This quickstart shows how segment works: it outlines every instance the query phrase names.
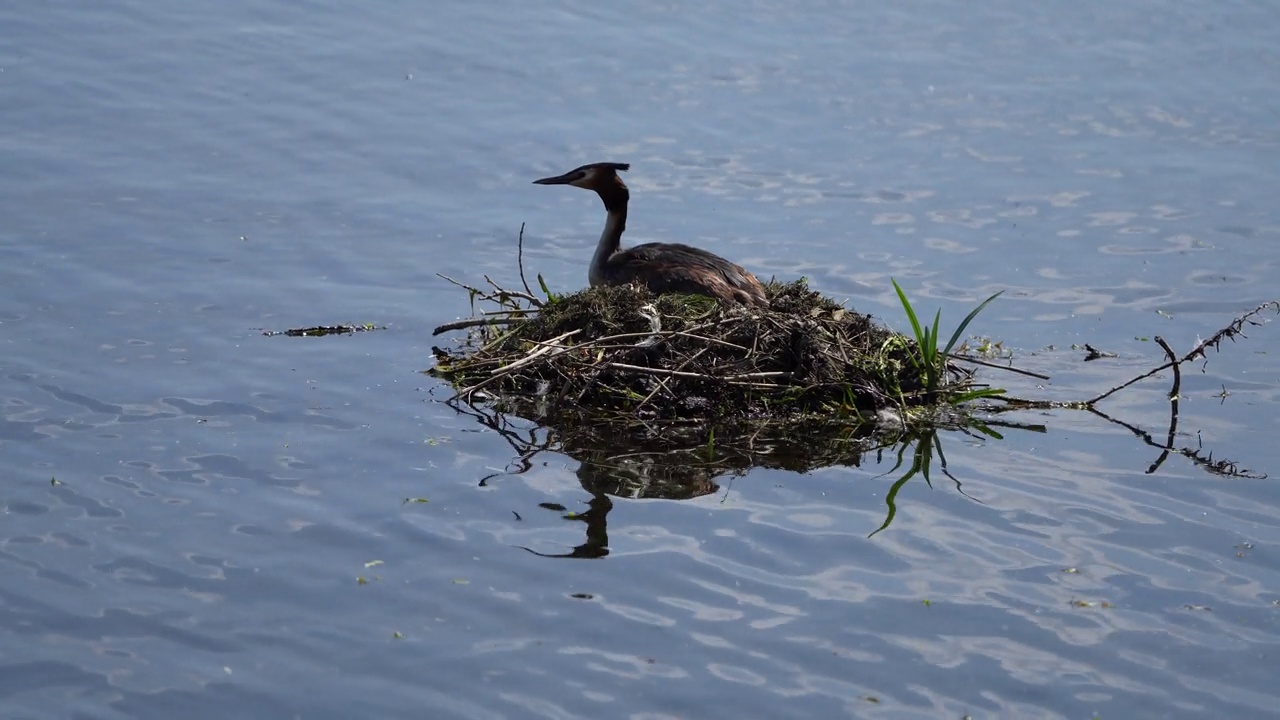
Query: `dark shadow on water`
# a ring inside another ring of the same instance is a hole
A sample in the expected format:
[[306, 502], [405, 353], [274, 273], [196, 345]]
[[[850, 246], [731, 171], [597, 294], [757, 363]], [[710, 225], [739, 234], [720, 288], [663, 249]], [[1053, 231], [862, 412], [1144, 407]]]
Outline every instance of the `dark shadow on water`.
[[719, 492], [721, 479], [738, 477], [753, 468], [769, 468], [802, 473], [829, 467], [860, 467], [869, 456], [875, 464], [894, 464], [883, 476], [897, 476], [886, 498], [886, 518], [871, 536], [889, 527], [897, 512], [896, 498], [900, 489], [911, 479], [919, 477], [931, 486], [935, 469], [951, 480], [957, 491], [972, 499], [963, 489], [963, 483], [949, 471], [943, 450], [944, 438], [958, 433], [971, 438], [1003, 439], [996, 427], [1045, 432], [1045, 426], [969, 417], [958, 418], [911, 430], [867, 423], [857, 425], [805, 419], [786, 424], [731, 424], [710, 429], [700, 424], [627, 427], [593, 424], [585, 418], [562, 418], [561, 422], [539, 426], [492, 406], [470, 404], [455, 400], [448, 404], [504, 438], [516, 455], [505, 469], [480, 479], [481, 487], [501, 476], [522, 474], [532, 468], [536, 459], [545, 452], [566, 455], [579, 462], [576, 474], [582, 487], [591, 496], [586, 512], [568, 512], [560, 506], [543, 506], [561, 513], [566, 520], [585, 523], [585, 542], [564, 553], [550, 554], [523, 548], [544, 557], [600, 558], [608, 555], [607, 517], [615, 498], [686, 500]]

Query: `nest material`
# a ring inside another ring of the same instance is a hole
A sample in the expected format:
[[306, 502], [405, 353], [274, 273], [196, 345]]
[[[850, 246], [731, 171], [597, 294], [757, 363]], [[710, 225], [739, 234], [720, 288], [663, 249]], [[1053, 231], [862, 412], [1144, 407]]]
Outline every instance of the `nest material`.
[[914, 342], [813, 291], [803, 281], [766, 284], [767, 309], [723, 305], [706, 297], [670, 294], [654, 297], [646, 288], [628, 285], [591, 288], [530, 309], [516, 307], [501, 291], [489, 297], [506, 306], [505, 319], [473, 331], [462, 347], [450, 350], [434, 348], [437, 364], [431, 372], [455, 383], [464, 399], [480, 391], [517, 403], [516, 414], [542, 418], [570, 413], [652, 420], [726, 421], [811, 415], [866, 415], [886, 406], [903, 404], [921, 389], [920, 374], [911, 360]]

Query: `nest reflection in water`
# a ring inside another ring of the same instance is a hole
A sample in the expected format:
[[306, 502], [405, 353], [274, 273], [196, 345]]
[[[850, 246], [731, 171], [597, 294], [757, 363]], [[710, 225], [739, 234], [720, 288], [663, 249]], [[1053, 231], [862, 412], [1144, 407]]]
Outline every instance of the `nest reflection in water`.
[[715, 434], [700, 426], [669, 424], [646, 432], [619, 432], [611, 426], [586, 423], [542, 425], [505, 413], [499, 404], [469, 403], [455, 396], [448, 404], [506, 440], [514, 455], [506, 469], [480, 479], [481, 486], [528, 471], [554, 453], [577, 461], [576, 477], [589, 496], [585, 509], [543, 504], [541, 508], [562, 513], [564, 520], [583, 523], [586, 541], [566, 552], [552, 554], [561, 557], [601, 557], [608, 554], [607, 518], [615, 499], [690, 499], [727, 491], [735, 478], [756, 467], [802, 472], [831, 467], [861, 467], [865, 461], [885, 467], [880, 475], [892, 478], [885, 494], [885, 515], [880, 526], [866, 528], [873, 535], [888, 527], [897, 513], [897, 492], [915, 477], [931, 485], [934, 472], [948, 479], [957, 491], [968, 496], [961, 481], [949, 472], [943, 448], [944, 435], [1000, 437], [996, 428], [1003, 426], [1043, 432], [1044, 427], [994, 421], [981, 425], [969, 417], [956, 416], [954, 424], [943, 422], [910, 430], [867, 424], [852, 426], [846, 423], [805, 421], [784, 429], [780, 424], [723, 426]]

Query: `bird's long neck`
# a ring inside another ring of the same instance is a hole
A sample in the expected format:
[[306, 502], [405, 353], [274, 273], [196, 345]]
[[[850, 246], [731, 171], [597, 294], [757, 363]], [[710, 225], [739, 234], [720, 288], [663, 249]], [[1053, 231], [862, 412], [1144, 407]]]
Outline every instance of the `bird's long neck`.
[[589, 269], [589, 280], [591, 287], [605, 284], [605, 269], [607, 260], [619, 250], [621, 237], [625, 230], [629, 193], [626, 187], [619, 183], [603, 189], [597, 189], [607, 211], [607, 219]]

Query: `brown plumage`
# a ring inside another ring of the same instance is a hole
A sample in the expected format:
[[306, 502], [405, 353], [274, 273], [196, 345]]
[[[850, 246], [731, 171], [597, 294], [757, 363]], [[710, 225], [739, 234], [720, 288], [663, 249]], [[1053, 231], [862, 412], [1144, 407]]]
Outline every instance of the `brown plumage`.
[[713, 253], [687, 245], [672, 243], [648, 243], [620, 250], [621, 235], [625, 230], [629, 191], [616, 172], [630, 169], [627, 163], [595, 163], [582, 166], [562, 175], [535, 180], [535, 184], [566, 184], [595, 191], [604, 203], [607, 213], [606, 224], [589, 268], [589, 281], [592, 286], [636, 283], [645, 285], [656, 294], [667, 292], [701, 294], [728, 302], [760, 307], [767, 306], [763, 288], [757, 278], [747, 270]]

